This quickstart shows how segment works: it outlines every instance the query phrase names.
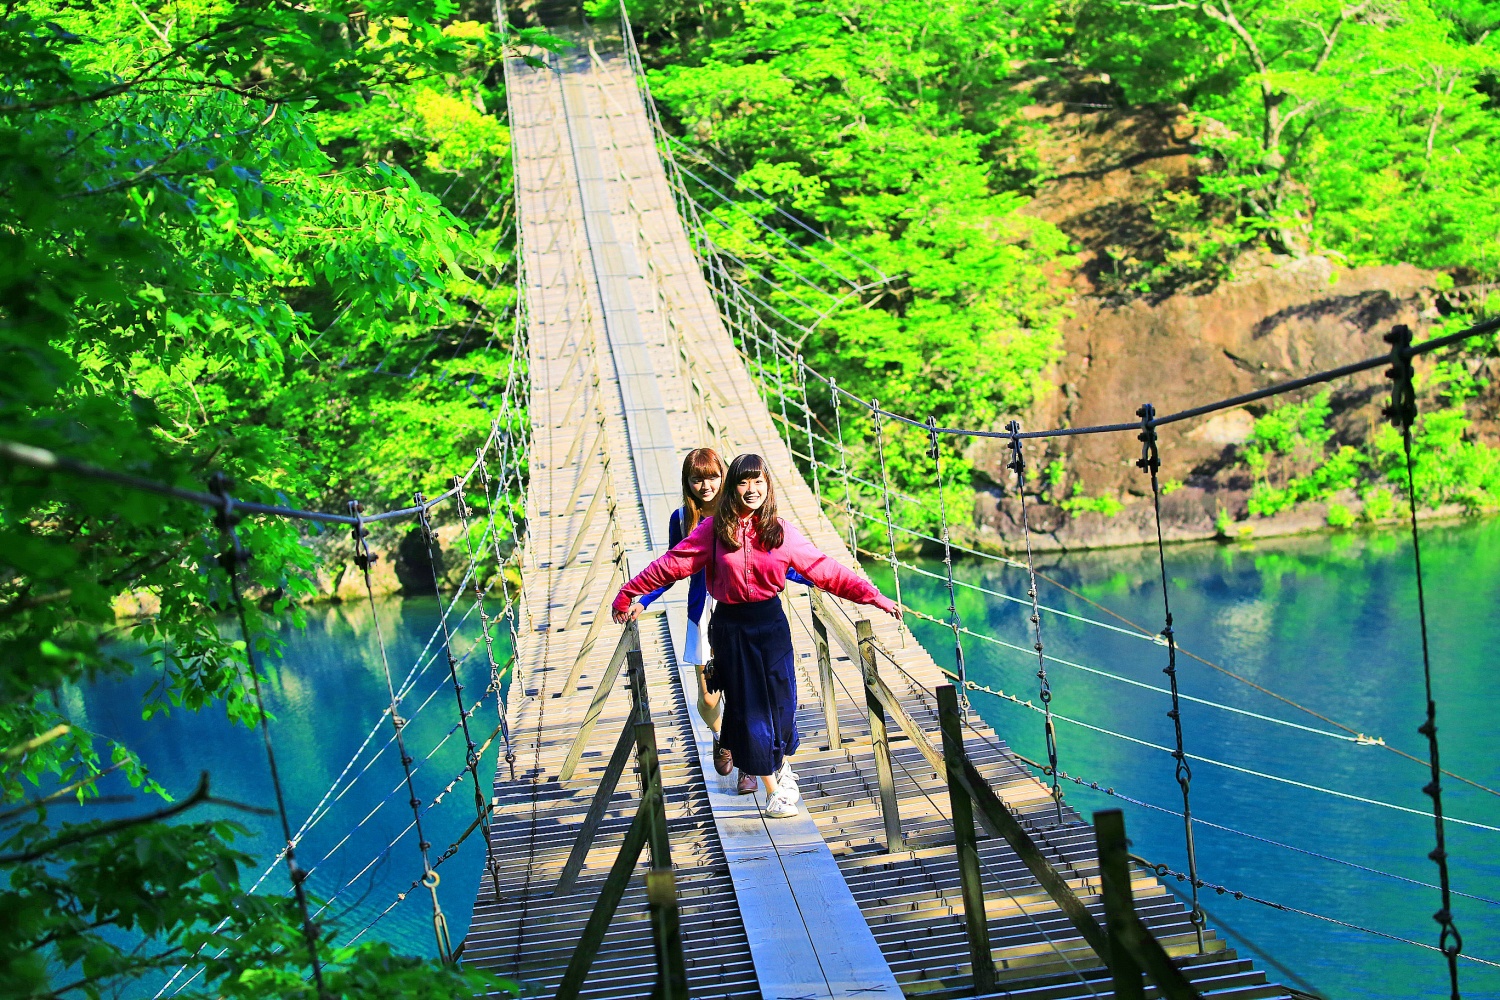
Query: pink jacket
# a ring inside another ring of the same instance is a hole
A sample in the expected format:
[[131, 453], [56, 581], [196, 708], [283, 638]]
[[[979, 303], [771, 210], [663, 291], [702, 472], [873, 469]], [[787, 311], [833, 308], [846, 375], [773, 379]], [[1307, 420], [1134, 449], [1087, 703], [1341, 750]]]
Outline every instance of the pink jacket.
[[740, 520], [741, 547], [731, 550], [713, 538], [713, 518], [704, 519], [680, 542], [623, 586], [612, 603], [615, 611], [624, 613], [633, 599], [662, 586], [688, 577], [706, 566], [707, 592], [717, 601], [732, 604], [764, 600], [778, 595], [784, 588], [789, 564], [819, 588], [854, 602], [873, 605], [888, 612], [896, 606], [868, 580], [822, 553], [797, 528], [780, 518], [784, 533], [783, 545], [769, 551], [754, 543], [753, 521], [749, 518]]

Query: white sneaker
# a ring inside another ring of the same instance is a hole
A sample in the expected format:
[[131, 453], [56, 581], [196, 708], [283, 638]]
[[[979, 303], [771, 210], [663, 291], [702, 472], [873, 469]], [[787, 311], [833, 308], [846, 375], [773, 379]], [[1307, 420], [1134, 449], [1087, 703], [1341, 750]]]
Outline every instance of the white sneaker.
[[789, 818], [798, 815], [797, 800], [787, 794], [788, 788], [795, 794], [795, 787], [789, 785], [787, 789], [779, 787], [776, 793], [771, 795], [763, 810], [764, 816], [768, 818]]
[[789, 759], [784, 758], [781, 766], [773, 775], [773, 779], [779, 788], [788, 786], [795, 791], [799, 790], [798, 775], [791, 768]]

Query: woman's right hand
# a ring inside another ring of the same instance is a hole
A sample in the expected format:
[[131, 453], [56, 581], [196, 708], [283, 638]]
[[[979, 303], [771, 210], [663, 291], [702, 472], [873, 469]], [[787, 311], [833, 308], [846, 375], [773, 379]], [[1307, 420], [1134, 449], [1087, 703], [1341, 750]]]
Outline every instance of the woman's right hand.
[[638, 601], [632, 601], [628, 608], [623, 612], [611, 610], [614, 623], [623, 625], [638, 619], [645, 609], [643, 605]]

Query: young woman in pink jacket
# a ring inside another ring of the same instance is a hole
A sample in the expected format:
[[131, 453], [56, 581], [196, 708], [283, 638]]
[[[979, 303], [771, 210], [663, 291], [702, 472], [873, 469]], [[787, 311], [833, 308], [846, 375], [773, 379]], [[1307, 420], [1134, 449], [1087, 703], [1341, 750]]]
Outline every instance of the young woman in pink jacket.
[[874, 606], [899, 618], [899, 608], [863, 577], [820, 552], [800, 531], [777, 515], [774, 487], [763, 458], [747, 453], [732, 461], [714, 517], [700, 522], [684, 539], [623, 586], [613, 601], [613, 620], [624, 624], [640, 612], [631, 599], [705, 570], [707, 592], [718, 603], [708, 631], [715, 658], [716, 682], [726, 694], [720, 741], [743, 771], [760, 777], [767, 793], [766, 816], [779, 819], [796, 815], [800, 792], [787, 759], [800, 745], [795, 716], [797, 697], [792, 639], [779, 597], [791, 567], [816, 586], [845, 599]]

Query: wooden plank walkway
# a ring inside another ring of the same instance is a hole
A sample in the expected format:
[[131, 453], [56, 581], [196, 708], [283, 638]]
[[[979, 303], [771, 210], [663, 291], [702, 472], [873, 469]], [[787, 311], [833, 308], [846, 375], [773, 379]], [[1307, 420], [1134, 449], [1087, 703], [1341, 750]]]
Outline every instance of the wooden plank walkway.
[[[633, 571], [661, 545], [682, 452], [707, 442], [727, 454], [757, 450], [776, 471], [783, 512], [835, 559], [858, 565], [795, 467], [720, 317], [676, 211], [635, 80], [616, 43], [580, 37], [578, 47], [539, 70], [512, 60], [507, 73], [531, 330], [533, 440], [524, 595], [528, 619], [508, 711], [518, 758], [516, 779], [500, 769], [492, 845], [502, 867], [499, 886], [482, 884], [466, 949], [466, 961], [525, 980], [541, 995], [554, 989], [639, 797], [633, 778], [623, 779], [578, 883], [566, 896], [551, 891], [630, 704], [623, 683], [607, 697], [577, 773], [561, 781], [562, 758], [585, 717], [620, 630], [607, 622], [622, 563]], [[801, 751], [795, 758], [807, 809], [799, 821], [761, 821], [758, 795], [741, 797], [710, 768], [708, 732], [691, 708], [696, 680], [675, 656], [685, 622], [681, 594], [640, 629], [656, 723], [693, 997], [971, 996], [972, 992], [946, 787], [916, 745], [891, 727], [904, 845], [887, 852], [859, 666], [833, 642], [840, 745], [830, 746], [819, 688], [809, 597], [795, 586], [784, 595], [799, 663]], [[1110, 996], [1108, 973], [1003, 840], [980, 840], [994, 958], [1007, 996], [1061, 997]], [[1090, 909], [1101, 915], [1091, 829], [1068, 809], [1058, 824], [1048, 792], [976, 716], [967, 751]], [[585, 995], [648, 996], [655, 975], [642, 885], [626, 894]], [[933, 689], [945, 680], [925, 650], [886, 616], [874, 614], [874, 633], [893, 659], [880, 664], [887, 681], [923, 730], [938, 739]], [[1287, 997], [1210, 932], [1206, 952], [1189, 959], [1192, 977], [1217, 997]], [[1197, 951], [1186, 911], [1155, 879], [1141, 876], [1134, 886], [1142, 916], [1176, 956]], [[836, 602], [848, 631], [867, 611]]]

